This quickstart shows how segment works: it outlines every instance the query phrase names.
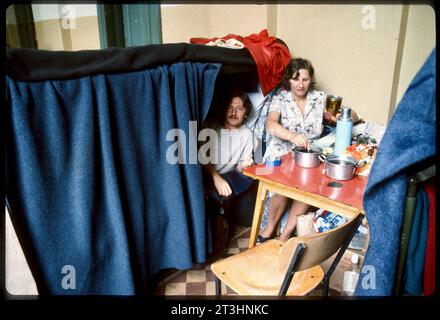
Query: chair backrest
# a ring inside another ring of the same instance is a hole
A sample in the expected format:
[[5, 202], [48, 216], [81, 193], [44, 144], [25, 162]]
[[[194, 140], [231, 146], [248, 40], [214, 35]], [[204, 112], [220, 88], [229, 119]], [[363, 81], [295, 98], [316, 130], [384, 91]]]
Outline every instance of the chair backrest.
[[346, 240], [350, 237], [349, 241], [357, 230], [353, 230], [358, 227], [358, 221], [364, 217], [363, 213], [358, 213], [355, 217], [343, 225], [327, 232], [319, 233], [314, 235], [301, 237], [292, 237], [281, 247], [279, 255], [279, 268], [280, 272], [285, 273], [291, 261], [293, 255], [298, 244], [302, 243], [305, 244], [306, 248], [299, 261], [297, 266], [294, 271], [301, 271], [317, 265], [323, 262], [329, 258], [340, 249]]

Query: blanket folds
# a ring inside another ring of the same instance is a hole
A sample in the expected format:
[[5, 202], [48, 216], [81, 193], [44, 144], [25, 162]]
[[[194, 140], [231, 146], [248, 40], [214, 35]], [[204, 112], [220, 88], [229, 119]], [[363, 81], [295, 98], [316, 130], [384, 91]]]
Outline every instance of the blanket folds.
[[7, 109], [6, 170], [6, 198], [11, 218], [37, 283], [39, 294], [74, 295], [86, 294], [121, 295], [145, 294], [152, 274], [166, 268], [188, 269], [195, 263], [204, 263], [210, 242], [204, 208], [202, 170], [199, 164], [173, 164], [168, 161], [167, 152], [176, 141], [169, 141], [168, 133], [181, 130], [183, 156], [187, 159], [193, 132], [190, 127], [190, 120], [200, 126], [207, 114], [220, 64], [181, 62], [138, 71], [114, 74], [88, 74], [78, 78], [58, 80], [22, 81], [6, 76]]
[[371, 169], [369, 180], [364, 196], [364, 207], [370, 226], [371, 236], [369, 246], [355, 294], [359, 295], [378, 296], [391, 295], [393, 288], [399, 247], [400, 233], [404, 209], [404, 204], [407, 188], [407, 179], [413, 166], [436, 155], [436, 78], [435, 74], [436, 66], [436, 57], [434, 49], [409, 86], [398, 106], [389, 123], [379, 146], [376, 159]]

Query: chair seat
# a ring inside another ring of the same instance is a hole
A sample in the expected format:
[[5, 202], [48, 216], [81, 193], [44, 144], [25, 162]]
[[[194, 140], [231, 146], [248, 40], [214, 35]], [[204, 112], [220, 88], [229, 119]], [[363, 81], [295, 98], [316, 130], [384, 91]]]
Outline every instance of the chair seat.
[[[285, 275], [279, 271], [279, 252], [284, 242], [277, 240], [270, 240], [262, 244], [249, 249], [241, 253], [216, 262], [211, 265], [211, 269], [216, 276], [229, 287], [240, 295], [264, 295], [269, 296], [278, 294]], [[319, 265], [305, 270], [296, 272], [286, 295], [300, 296], [308, 293], [319, 285], [325, 275], [322, 269]]]

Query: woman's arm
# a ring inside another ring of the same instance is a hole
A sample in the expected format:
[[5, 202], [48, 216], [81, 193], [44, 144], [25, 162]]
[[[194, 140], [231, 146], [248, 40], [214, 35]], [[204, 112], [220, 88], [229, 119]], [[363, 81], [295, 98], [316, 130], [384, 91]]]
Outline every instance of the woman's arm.
[[291, 131], [285, 128], [279, 123], [280, 113], [276, 111], [271, 111], [268, 115], [266, 123], [266, 131], [270, 134], [278, 138], [289, 141], [295, 145], [300, 147], [307, 148], [309, 145], [308, 139], [302, 134], [298, 134]]
[[352, 115], [353, 123], [355, 124], [361, 121], [362, 120], [361, 116], [359, 116], [353, 109], [352, 111]]
[[[333, 126], [336, 126], [337, 122], [337, 120], [341, 114], [340, 112], [335, 116], [337, 117], [332, 116], [329, 112], [325, 112], [324, 114], [324, 118], [327, 122], [329, 124]], [[361, 117], [360, 117], [353, 109], [351, 114], [353, 123], [354, 124], [356, 124], [363, 121]]]

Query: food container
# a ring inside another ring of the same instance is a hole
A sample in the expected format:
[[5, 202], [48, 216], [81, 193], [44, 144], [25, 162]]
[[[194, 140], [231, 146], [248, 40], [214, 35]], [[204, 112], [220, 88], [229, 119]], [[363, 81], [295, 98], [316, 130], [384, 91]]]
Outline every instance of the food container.
[[314, 148], [308, 150], [304, 148], [295, 148], [293, 149], [295, 164], [301, 167], [308, 168], [314, 168], [318, 167], [321, 163], [319, 156], [322, 152], [322, 150]]
[[266, 166], [275, 167], [277, 167], [281, 165], [281, 158], [279, 157], [275, 157], [269, 156], [265, 161]]
[[365, 165], [366, 161], [357, 162], [354, 158], [347, 155], [330, 156], [326, 157], [323, 155], [319, 155], [321, 161], [324, 161], [325, 174], [329, 177], [336, 180], [351, 180], [355, 173], [356, 168], [360, 167]]

